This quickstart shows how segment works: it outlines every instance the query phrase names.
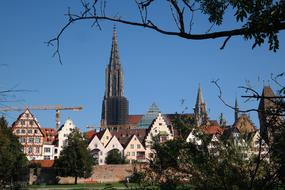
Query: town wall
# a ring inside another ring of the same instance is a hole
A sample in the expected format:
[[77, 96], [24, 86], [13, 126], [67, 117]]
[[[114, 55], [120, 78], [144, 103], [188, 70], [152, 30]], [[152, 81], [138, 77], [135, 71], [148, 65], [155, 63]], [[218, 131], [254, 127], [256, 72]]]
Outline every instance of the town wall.
[[[125, 164], [123, 165], [98, 165], [94, 166], [92, 176], [89, 178], [78, 178], [78, 183], [100, 183], [117, 182], [126, 180], [126, 178], [131, 176], [133, 174], [135, 167], [137, 171], [141, 171], [144, 167], [144, 165], [140, 164]], [[42, 171], [36, 172], [30, 172], [30, 177], [29, 184], [52, 184], [56, 183], [61, 184], [73, 184], [74, 182], [74, 178], [72, 177], [56, 177], [53, 169], [44, 169], [46, 170], [40, 169]]]

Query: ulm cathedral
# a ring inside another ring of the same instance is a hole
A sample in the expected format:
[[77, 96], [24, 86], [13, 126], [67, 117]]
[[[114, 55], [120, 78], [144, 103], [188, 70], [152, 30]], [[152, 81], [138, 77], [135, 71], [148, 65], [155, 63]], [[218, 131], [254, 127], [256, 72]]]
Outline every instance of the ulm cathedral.
[[[112, 44], [110, 56], [109, 63], [106, 67], [105, 72], [105, 92], [102, 104], [101, 129], [107, 128], [111, 130], [127, 129], [142, 128], [150, 127], [146, 125], [151, 123], [160, 112], [159, 108], [154, 104], [152, 104], [148, 111], [147, 115], [129, 115], [129, 104], [127, 99], [124, 95], [124, 73], [120, 61], [116, 28], [114, 27], [113, 31]], [[189, 115], [193, 116], [198, 126], [200, 126], [209, 122], [206, 109], [206, 105], [203, 99], [202, 92], [199, 85], [198, 91], [197, 98], [194, 110], [194, 114]], [[166, 114], [165, 116], [170, 118], [174, 116], [174, 114]]]

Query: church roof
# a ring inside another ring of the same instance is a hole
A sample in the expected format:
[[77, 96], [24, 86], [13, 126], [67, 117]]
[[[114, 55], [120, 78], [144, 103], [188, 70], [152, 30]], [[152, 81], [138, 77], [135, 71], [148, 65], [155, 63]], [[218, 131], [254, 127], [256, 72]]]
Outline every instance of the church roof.
[[241, 134], [248, 133], [256, 131], [256, 129], [254, 125], [248, 116], [249, 115], [243, 114], [239, 117], [238, 118], [233, 125], [233, 128], [236, 128]]

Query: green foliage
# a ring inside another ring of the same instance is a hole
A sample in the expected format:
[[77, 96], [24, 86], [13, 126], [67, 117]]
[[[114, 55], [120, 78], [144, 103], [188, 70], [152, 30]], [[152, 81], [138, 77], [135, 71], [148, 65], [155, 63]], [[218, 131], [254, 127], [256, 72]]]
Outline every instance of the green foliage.
[[[285, 123], [284, 116], [282, 119], [278, 118], [274, 118], [278, 120], [277, 123], [279, 123], [277, 130], [273, 133], [274, 140], [272, 146], [272, 158], [276, 163], [278, 167], [278, 175], [283, 186], [285, 186]], [[276, 114], [285, 116], [285, 103], [284, 98], [277, 101], [277, 112], [273, 112]], [[285, 87], [284, 87], [279, 91], [280, 93], [279, 94], [280, 96], [285, 95]], [[284, 74], [283, 72], [281, 76], [285, 75]]]
[[195, 124], [195, 121], [193, 116], [192, 115], [176, 114], [172, 122], [177, 126], [176, 128], [178, 132], [180, 137], [184, 139], [188, 136], [189, 131], [194, 128]]
[[125, 159], [121, 154], [119, 150], [115, 149], [109, 151], [107, 156], [106, 159], [106, 164], [124, 164], [126, 163]]
[[4, 117], [1, 117], [0, 120], [0, 188], [5, 185], [7, 184], [11, 184], [12, 182], [12, 185], [18, 181], [23, 174], [22, 172], [26, 169], [27, 165], [27, 159], [26, 157], [21, 150], [22, 149], [22, 145], [18, 142], [17, 138], [12, 134], [11, 130], [8, 126], [7, 122]]
[[57, 159], [55, 163], [55, 167], [58, 173], [58, 175], [63, 176], [70, 176], [75, 177], [75, 185], [77, 182], [77, 177], [82, 177], [86, 178], [91, 176], [94, 162], [91, 152], [88, 148], [88, 144], [86, 140], [84, 139], [82, 134], [80, 133], [78, 129], [76, 129], [69, 135], [67, 140], [67, 144], [63, 149], [60, 155], [59, 159]]
[[[251, 184], [255, 169], [256, 163], [256, 157], [247, 155], [248, 149], [247, 144], [239, 145], [244, 141], [239, 141], [238, 139], [225, 141], [221, 140], [217, 143], [216, 143], [214, 148], [208, 148], [206, 141], [203, 140], [203, 144], [200, 146], [193, 143], [188, 143], [180, 139], [176, 139], [162, 144], [154, 143], [153, 148], [156, 153], [156, 157], [151, 161], [150, 166], [151, 170], [154, 174], [153, 179], [159, 182], [161, 189], [178, 189], [186, 184], [191, 184], [197, 189], [250, 189]], [[272, 185], [263, 181], [266, 174], [269, 169], [272, 168], [267, 161], [261, 161], [259, 164], [259, 169], [255, 176], [255, 180], [252, 184], [253, 189], [271, 189]], [[208, 140], [208, 137], [203, 138]]]
[[135, 170], [130, 178], [130, 182], [139, 184], [140, 186], [144, 181], [145, 177], [145, 173], [144, 172]]
[[199, 0], [201, 11], [208, 16], [209, 23], [213, 23], [221, 26], [226, 9], [233, 9], [235, 13], [234, 16], [237, 22], [243, 23], [242, 29], [246, 31], [242, 34], [245, 39], [254, 39], [254, 43], [252, 48], [262, 45], [266, 40], [269, 45], [269, 50], [273, 50], [275, 52], [279, 47], [278, 32], [284, 28], [285, 14], [284, 12], [285, 8], [285, 2], [282, 0], [275, 1], [269, 0], [254, 0], [250, 1], [246, 0]]

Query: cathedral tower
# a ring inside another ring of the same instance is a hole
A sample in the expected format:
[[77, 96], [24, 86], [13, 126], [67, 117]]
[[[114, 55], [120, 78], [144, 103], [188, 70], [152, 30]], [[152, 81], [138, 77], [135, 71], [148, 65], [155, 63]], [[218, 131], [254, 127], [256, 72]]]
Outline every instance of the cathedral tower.
[[109, 62], [105, 70], [105, 93], [102, 105], [102, 110], [101, 125], [104, 127], [108, 127], [108, 125], [122, 125], [127, 124], [128, 118], [128, 100], [124, 96], [124, 76], [123, 71], [121, 67], [119, 55], [117, 36], [117, 32], [115, 26], [113, 32], [112, 45], [111, 52]]

